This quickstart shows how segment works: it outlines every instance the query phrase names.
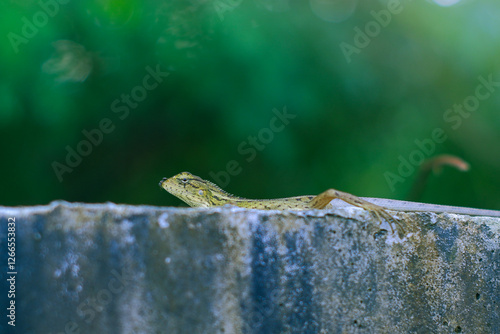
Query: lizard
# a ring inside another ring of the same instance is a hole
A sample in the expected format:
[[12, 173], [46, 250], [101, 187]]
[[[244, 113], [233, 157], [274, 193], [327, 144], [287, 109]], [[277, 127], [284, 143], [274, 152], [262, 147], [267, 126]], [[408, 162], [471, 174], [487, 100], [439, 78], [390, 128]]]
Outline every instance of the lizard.
[[395, 223], [404, 233], [404, 230], [400, 223], [384, 210], [385, 208], [371, 203], [363, 199], [353, 195], [333, 189], [329, 189], [316, 196], [309, 195], [275, 199], [247, 199], [230, 194], [211, 182], [203, 179], [188, 172], [182, 172], [170, 178], [163, 178], [158, 185], [192, 207], [209, 207], [222, 206], [228, 204], [240, 207], [246, 208], [266, 210], [301, 210], [324, 209], [333, 199], [338, 198], [349, 204], [360, 207], [375, 214], [379, 220], [383, 218], [390, 222]]
[[203, 179], [188, 172], [183, 172], [169, 178], [164, 178], [160, 181], [159, 186], [186, 203], [192, 207], [214, 207], [228, 204], [245, 208], [268, 210], [301, 210], [324, 209], [330, 204], [330, 207], [341, 207], [342, 205], [330, 203], [333, 199], [339, 199], [348, 204], [362, 208], [374, 214], [379, 220], [383, 218], [387, 220], [393, 232], [392, 222], [405, 234], [404, 228], [400, 222], [386, 211], [390, 210], [408, 212], [420, 212], [453, 213], [467, 215], [500, 217], [500, 211], [483, 209], [478, 209], [454, 206], [440, 205], [376, 198], [360, 197], [334, 189], [329, 189], [316, 196], [310, 195], [273, 199], [247, 199], [230, 194], [211, 182]]

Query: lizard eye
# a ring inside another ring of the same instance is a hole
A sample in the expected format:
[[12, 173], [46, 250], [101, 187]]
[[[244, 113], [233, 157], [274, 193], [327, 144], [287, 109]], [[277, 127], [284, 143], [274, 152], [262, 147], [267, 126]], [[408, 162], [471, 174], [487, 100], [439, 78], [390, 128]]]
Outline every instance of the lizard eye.
[[185, 183], [187, 182], [187, 178], [185, 178], [181, 179], [182, 182]]

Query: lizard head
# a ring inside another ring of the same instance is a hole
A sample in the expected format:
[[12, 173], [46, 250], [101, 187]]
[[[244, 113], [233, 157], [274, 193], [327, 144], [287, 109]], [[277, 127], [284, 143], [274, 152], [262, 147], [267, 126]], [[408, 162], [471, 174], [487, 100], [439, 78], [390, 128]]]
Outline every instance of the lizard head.
[[214, 202], [213, 193], [226, 193], [214, 184], [188, 172], [182, 172], [170, 178], [163, 178], [159, 185], [168, 192], [177, 197], [192, 207], [208, 207], [220, 205]]

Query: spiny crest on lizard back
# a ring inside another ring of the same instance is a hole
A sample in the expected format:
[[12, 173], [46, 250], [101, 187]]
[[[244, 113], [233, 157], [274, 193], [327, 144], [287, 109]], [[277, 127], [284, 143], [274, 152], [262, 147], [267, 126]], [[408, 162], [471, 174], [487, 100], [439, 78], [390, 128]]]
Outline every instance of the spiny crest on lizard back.
[[234, 195], [222, 189], [217, 185], [209, 181], [201, 179], [209, 188], [209, 190], [210, 190], [220, 195], [220, 194], [224, 195], [228, 197], [237, 198], [241, 198], [241, 197]]

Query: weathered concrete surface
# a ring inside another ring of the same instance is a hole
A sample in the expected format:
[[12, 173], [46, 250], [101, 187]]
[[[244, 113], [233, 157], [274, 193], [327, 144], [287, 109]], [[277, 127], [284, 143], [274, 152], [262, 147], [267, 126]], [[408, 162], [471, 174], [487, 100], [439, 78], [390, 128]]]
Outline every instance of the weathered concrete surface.
[[[110, 204], [90, 205], [55, 202], [47, 206], [16, 208], [0, 208], [2, 279], [0, 283], [1, 333], [349, 333], [500, 333], [500, 219], [426, 213], [401, 216], [415, 220], [407, 229], [411, 233], [402, 240], [393, 234], [383, 232], [364, 210], [353, 208], [331, 212], [312, 211], [304, 213], [247, 210], [236, 208], [207, 209], [142, 207]], [[6, 279], [7, 251], [7, 222], [9, 217], [16, 217], [16, 328], [7, 325], [8, 283]]]

